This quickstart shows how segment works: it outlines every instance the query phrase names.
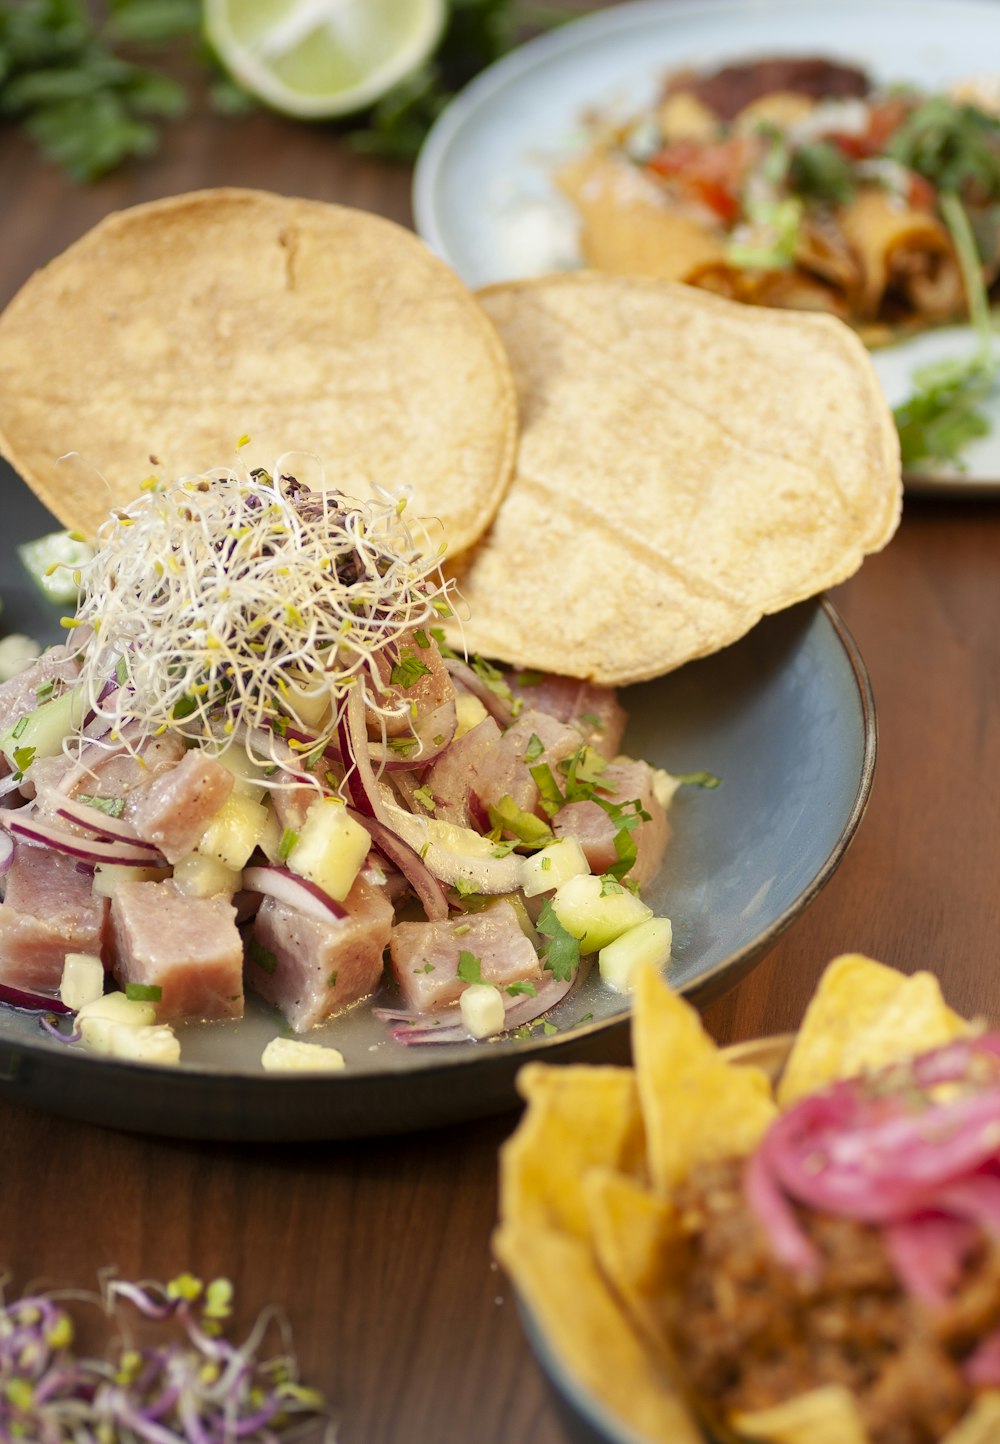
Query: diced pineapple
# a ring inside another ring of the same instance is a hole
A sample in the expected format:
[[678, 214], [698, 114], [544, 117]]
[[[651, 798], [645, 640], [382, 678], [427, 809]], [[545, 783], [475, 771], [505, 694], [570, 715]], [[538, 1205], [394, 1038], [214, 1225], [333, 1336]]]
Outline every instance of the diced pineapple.
[[525, 897], [533, 897], [545, 892], [553, 891], [570, 877], [590, 873], [590, 867], [582, 848], [576, 839], [568, 837], [547, 845], [536, 853], [522, 859], [519, 868], [520, 887]]
[[81, 725], [87, 707], [86, 690], [81, 686], [64, 692], [21, 717], [0, 734], [0, 748], [15, 769], [21, 769], [36, 757], [55, 757], [61, 752], [63, 740]]
[[266, 790], [261, 768], [256, 766], [247, 755], [243, 747], [237, 744], [232, 744], [224, 751], [216, 755], [215, 759], [231, 773], [234, 779], [234, 790], [245, 794], [259, 800]]
[[108, 864], [97, 864], [95, 868], [93, 888], [94, 895], [111, 898], [115, 896], [118, 890], [123, 884], [139, 881], [159, 881], [169, 876], [170, 872], [169, 868], [140, 868]]
[[113, 992], [84, 1005], [76, 1014], [77, 1024], [80, 1028], [84, 1045], [95, 1051], [110, 1054], [111, 1050], [111, 1034], [115, 1028], [124, 1027], [138, 1028], [153, 1025], [156, 1017], [156, 1009], [153, 1003], [139, 1001], [127, 998], [123, 992]]
[[106, 1036], [108, 1047], [104, 1049], [110, 1056], [149, 1064], [172, 1065], [179, 1063], [181, 1051], [180, 1042], [172, 1028], [167, 1024], [135, 1026], [112, 1023]]
[[343, 901], [349, 892], [367, 856], [371, 841], [368, 832], [348, 814], [346, 807], [339, 798], [321, 797], [310, 806], [298, 838], [288, 856], [288, 868], [314, 882], [336, 900]]
[[479, 698], [470, 693], [462, 692], [456, 698], [457, 726], [455, 736], [455, 741], [468, 732], [488, 716], [487, 710]]
[[295, 712], [304, 726], [311, 729], [320, 730], [321, 724], [329, 720], [331, 704], [331, 692], [329, 683], [321, 680], [316, 684], [299, 686], [293, 683], [288, 684], [283, 695], [288, 707]]
[[286, 1038], [274, 1038], [266, 1045], [261, 1058], [262, 1065], [266, 1071], [313, 1072], [342, 1071], [345, 1067], [345, 1059], [338, 1049]]
[[70, 952], [65, 957], [59, 992], [60, 1000], [75, 1012], [103, 997], [105, 977], [104, 965], [98, 955]]
[[264, 833], [267, 823], [267, 808], [247, 793], [234, 789], [209, 824], [198, 843], [197, 852], [222, 863], [228, 868], [238, 871], [244, 867]]
[[503, 1031], [505, 1020], [504, 1004], [498, 989], [490, 984], [474, 983], [464, 988], [459, 1000], [462, 1022], [467, 1032], [474, 1038], [481, 1039], [492, 1036]]
[[174, 867], [173, 876], [175, 884], [189, 897], [204, 898], [221, 895], [231, 898], [241, 885], [241, 872], [228, 866], [216, 857], [209, 857], [195, 851], [179, 861]]
[[628, 930], [600, 950], [598, 960], [600, 974], [604, 982], [617, 992], [624, 993], [631, 991], [635, 969], [641, 965], [663, 966], [670, 958], [672, 942], [672, 925], [668, 918], [652, 917]]
[[558, 888], [552, 899], [552, 908], [562, 926], [573, 936], [580, 940], [580, 951], [584, 955], [598, 951], [630, 928], [652, 916], [652, 909], [637, 896], [612, 879], [587, 874], [571, 877]]

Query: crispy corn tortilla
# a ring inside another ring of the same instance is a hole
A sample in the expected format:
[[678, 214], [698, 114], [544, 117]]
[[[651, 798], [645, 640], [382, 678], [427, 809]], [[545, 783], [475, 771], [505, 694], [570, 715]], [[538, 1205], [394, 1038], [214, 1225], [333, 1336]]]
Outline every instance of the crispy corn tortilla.
[[[641, 1129], [634, 1119], [629, 1070], [594, 1067], [559, 1068], [534, 1062], [523, 1070], [518, 1081], [529, 1107], [503, 1152], [497, 1253], [559, 1365], [639, 1441], [704, 1440], [665, 1334], [672, 1316], [670, 1289], [680, 1230], [672, 1190], [702, 1160], [749, 1152], [776, 1111], [772, 1082], [717, 1049], [691, 1006], [671, 991], [655, 968], [637, 973], [633, 1012], [634, 1093], [641, 1108]], [[948, 1008], [929, 973], [906, 975], [859, 955], [845, 955], [828, 965], [787, 1066], [793, 1096], [934, 1047], [969, 1027]], [[720, 1438], [753, 1439], [756, 1444], [868, 1444], [855, 1398], [840, 1386], [822, 1386], [771, 1407], [711, 1423]], [[1000, 1431], [1000, 1392], [986, 1390], [942, 1444], [985, 1444]], [[663, 1426], [671, 1400], [683, 1425]], [[646, 1158], [635, 1158], [635, 1142], [645, 1137]]]
[[760, 619], [843, 580], [893, 535], [901, 510], [898, 438], [868, 355], [848, 328], [830, 317], [755, 309], [663, 281], [580, 273], [493, 286], [478, 294], [507, 348], [520, 395], [521, 437], [515, 476], [494, 522], [460, 578], [467, 607], [466, 642], [479, 652], [517, 666], [558, 671], [612, 685], [644, 680], [734, 642]]
[[[440, 519], [453, 552], [465, 550], [485, 529], [510, 478], [518, 426], [511, 373], [497, 335], [467, 289], [409, 230], [360, 210], [246, 190], [222, 189], [177, 196], [112, 214], [27, 282], [0, 318], [0, 450], [63, 523], [91, 534], [112, 506], [132, 501], [154, 458], [174, 477], [227, 464], [244, 434], [252, 439], [240, 459], [269, 467], [289, 448], [321, 458], [327, 483], [364, 497], [374, 482], [393, 491], [412, 486], [413, 511]], [[58, 462], [63, 453], [79, 453], [76, 462]]]

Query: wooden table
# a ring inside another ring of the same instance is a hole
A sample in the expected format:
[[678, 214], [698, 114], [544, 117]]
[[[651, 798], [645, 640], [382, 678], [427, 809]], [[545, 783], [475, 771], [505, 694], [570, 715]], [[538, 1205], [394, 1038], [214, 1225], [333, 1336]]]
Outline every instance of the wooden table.
[[[247, 1319], [269, 1300], [285, 1305], [298, 1342], [303, 1373], [340, 1406], [343, 1444], [557, 1444], [567, 1439], [522, 1334], [509, 1289], [489, 1257], [498, 1146], [512, 1129], [512, 1116], [402, 1139], [302, 1147], [207, 1146], [125, 1136], [3, 1103], [4, 1169], [0, 1197], [0, 1260], [18, 1289], [33, 1280], [91, 1285], [99, 1268], [113, 1263], [125, 1277], [167, 1278], [184, 1268], [235, 1280]], [[868, 813], [847, 856], [824, 892], [746, 981], [707, 1010], [708, 1025], [723, 1042], [793, 1028], [824, 962], [843, 950], [861, 950], [905, 969], [934, 968], [958, 1010], [1000, 1020], [1000, 512], [995, 500], [908, 499], [901, 528], [890, 546], [833, 594], [870, 668], [879, 713], [879, 762]], [[251, 185], [358, 205], [409, 223], [409, 172], [357, 157], [330, 129], [307, 128], [263, 114], [226, 121], [202, 107], [169, 133], [160, 156], [85, 189], [43, 164], [17, 132], [0, 130], [0, 305], [40, 265], [112, 209], [166, 194], [217, 184]]]

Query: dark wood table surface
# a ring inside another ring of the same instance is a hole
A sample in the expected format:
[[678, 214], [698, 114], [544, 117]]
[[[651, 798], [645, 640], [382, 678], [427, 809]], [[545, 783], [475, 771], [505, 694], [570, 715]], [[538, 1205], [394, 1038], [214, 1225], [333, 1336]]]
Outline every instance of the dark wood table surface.
[[[167, 1278], [182, 1269], [235, 1280], [246, 1319], [269, 1301], [283, 1303], [295, 1332], [303, 1373], [339, 1406], [342, 1444], [561, 1444], [568, 1438], [522, 1334], [510, 1290], [490, 1259], [498, 1147], [514, 1126], [513, 1115], [403, 1138], [292, 1147], [203, 1145], [120, 1134], [1, 1102], [0, 1262], [17, 1290], [33, 1280], [90, 1285], [106, 1264], [128, 1277]], [[867, 661], [877, 702], [880, 752], [870, 804], [855, 841], [827, 887], [748, 978], [706, 1011], [712, 1033], [727, 1042], [793, 1028], [823, 964], [841, 951], [860, 950], [906, 970], [933, 968], [959, 1011], [1000, 1018], [1000, 498], [942, 496], [907, 499], [901, 528], [887, 549], [832, 595]], [[409, 224], [410, 171], [356, 156], [332, 128], [307, 128], [265, 113], [225, 120], [198, 101], [189, 119], [169, 131], [159, 155], [89, 187], [78, 187], [39, 159], [27, 140], [12, 129], [0, 130], [0, 305], [41, 265], [112, 209], [176, 192], [222, 184], [249, 185], [364, 207]]]

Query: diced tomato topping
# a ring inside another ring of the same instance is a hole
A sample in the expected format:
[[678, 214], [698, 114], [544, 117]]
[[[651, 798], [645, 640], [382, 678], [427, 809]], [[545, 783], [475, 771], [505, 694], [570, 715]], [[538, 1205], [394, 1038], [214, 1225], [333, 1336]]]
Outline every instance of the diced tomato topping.
[[733, 136], [721, 141], [705, 143], [690, 139], [679, 139], [664, 146], [645, 163], [654, 174], [674, 180], [726, 222], [734, 221], [740, 210], [739, 192], [751, 157], [751, 149], [745, 136]]

